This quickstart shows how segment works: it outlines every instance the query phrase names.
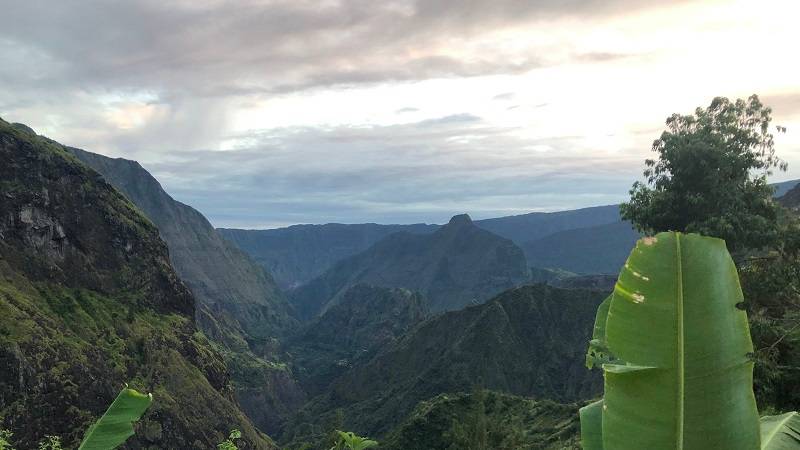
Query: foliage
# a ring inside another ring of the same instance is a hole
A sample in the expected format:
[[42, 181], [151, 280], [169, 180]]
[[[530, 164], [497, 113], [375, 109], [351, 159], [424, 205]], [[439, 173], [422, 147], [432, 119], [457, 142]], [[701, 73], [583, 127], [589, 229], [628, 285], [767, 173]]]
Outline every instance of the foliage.
[[152, 402], [152, 395], [146, 395], [125, 387], [120, 393], [102, 417], [90, 428], [80, 446], [78, 450], [111, 450], [125, 442], [134, 432], [132, 424], [140, 418], [149, 407]]
[[783, 227], [784, 233], [778, 246], [770, 252], [742, 261], [740, 272], [754, 342], [756, 363], [754, 385], [760, 408], [774, 412], [790, 409], [800, 409], [800, 313], [800, 241], [800, 234], [796, 221], [788, 216]]
[[449, 450], [514, 450], [520, 448], [524, 440], [519, 428], [512, 427], [509, 423], [500, 421], [487, 414], [486, 391], [482, 389], [474, 389], [473, 394], [475, 401], [471, 410], [462, 421], [453, 421], [451, 428], [445, 438], [451, 442]]
[[60, 437], [47, 435], [39, 445], [38, 450], [62, 450], [61, 440]]
[[791, 412], [782, 415], [763, 417], [761, 421], [761, 448], [765, 450], [792, 450], [800, 447], [800, 417], [797, 413]]
[[777, 238], [775, 226], [778, 207], [771, 199], [773, 192], [765, 180], [775, 167], [786, 171], [786, 163], [776, 156], [773, 135], [770, 131], [771, 109], [763, 105], [754, 94], [746, 100], [731, 101], [722, 97], [715, 98], [707, 108], [697, 108], [694, 115], [673, 115], [666, 120], [667, 129], [653, 144], [653, 151], [658, 152], [658, 160], [647, 159], [644, 174], [647, 183], [636, 182], [631, 190], [631, 200], [621, 205], [622, 217], [632, 222], [640, 231], [650, 234], [661, 231], [693, 232], [723, 238], [732, 252], [745, 248], [760, 248], [774, 243]]
[[[412, 414], [382, 440], [380, 448], [388, 450], [449, 450], [453, 448], [473, 448], [474, 443], [479, 441], [494, 442], [498, 445], [492, 448], [552, 450], [571, 450], [580, 448], [578, 444], [579, 427], [577, 415], [579, 404], [561, 404], [546, 400], [535, 400], [489, 390], [469, 393], [442, 394], [419, 403]], [[469, 428], [477, 423], [485, 424], [487, 439], [470, 439]]]
[[217, 445], [218, 450], [238, 450], [238, 446], [236, 445], [235, 441], [240, 440], [242, 436], [241, 431], [234, 429], [230, 433], [228, 438], [224, 441]]
[[[612, 296], [600, 306], [586, 365], [601, 364], [605, 375], [605, 398], [581, 409], [583, 448], [617, 450], [649, 448], [681, 448], [686, 450], [712, 448], [756, 450], [761, 442], [757, 411], [752, 388], [752, 347], [745, 313], [741, 308], [743, 297], [734, 264], [722, 240], [697, 235], [669, 232], [640, 240], [626, 263]], [[775, 423], [774, 418], [764, 418], [763, 427], [769, 436], [787, 436], [791, 438], [764, 442], [764, 449], [800, 449], [800, 438], [795, 429], [798, 420], [793, 412]]]
[[377, 446], [378, 442], [367, 438], [358, 436], [351, 432], [337, 431], [340, 439], [339, 442], [330, 450], [363, 450]]
[[10, 430], [0, 429], [0, 450], [14, 450], [10, 442], [12, 438], [13, 434]]

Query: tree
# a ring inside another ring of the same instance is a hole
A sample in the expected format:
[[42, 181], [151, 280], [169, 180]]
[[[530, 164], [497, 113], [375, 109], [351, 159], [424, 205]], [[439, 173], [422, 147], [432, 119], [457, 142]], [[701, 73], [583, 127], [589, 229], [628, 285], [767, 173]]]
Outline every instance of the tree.
[[[630, 192], [631, 200], [621, 205], [621, 217], [631, 221], [639, 231], [650, 234], [662, 231], [693, 232], [723, 238], [732, 252], [744, 249], [758, 249], [773, 244], [778, 237], [777, 224], [778, 206], [772, 200], [773, 190], [767, 184], [766, 178], [776, 168], [784, 172], [788, 165], [775, 155], [773, 135], [770, 131], [771, 109], [764, 106], [755, 94], [746, 100], [739, 99], [734, 102], [722, 97], [715, 98], [708, 108], [697, 108], [694, 115], [673, 115], [666, 120], [667, 129], [654, 141], [652, 149], [658, 153], [658, 160], [646, 159], [644, 175], [646, 182], [635, 182]], [[786, 130], [778, 127], [779, 133]]]

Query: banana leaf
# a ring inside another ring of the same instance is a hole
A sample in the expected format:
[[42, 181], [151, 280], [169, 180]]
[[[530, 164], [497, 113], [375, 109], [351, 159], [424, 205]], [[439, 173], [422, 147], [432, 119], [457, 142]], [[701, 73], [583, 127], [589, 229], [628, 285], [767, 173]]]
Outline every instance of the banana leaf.
[[152, 395], [146, 395], [125, 387], [101, 418], [89, 428], [78, 450], [110, 450], [114, 449], [123, 443], [134, 434], [132, 423], [138, 420], [152, 403]]
[[722, 240], [691, 234], [669, 232], [639, 240], [622, 270], [608, 307], [604, 343], [617, 362], [604, 364], [605, 392], [602, 420], [603, 448], [617, 450], [752, 450], [760, 448], [759, 420], [752, 388], [752, 346], [745, 312], [736, 307], [743, 299], [735, 266]]
[[607, 347], [606, 338], [606, 323], [609, 309], [613, 295], [609, 295], [600, 305], [597, 312], [592, 338], [586, 356], [586, 364], [587, 368], [591, 369], [595, 367], [602, 367], [603, 364], [616, 362], [616, 360]]
[[581, 443], [583, 450], [603, 450], [602, 427], [602, 415], [603, 399], [583, 407], [579, 410], [581, 430], [580, 429]]
[[800, 448], [800, 416], [795, 411], [781, 415], [763, 417], [761, 420], [761, 450], [796, 450]]

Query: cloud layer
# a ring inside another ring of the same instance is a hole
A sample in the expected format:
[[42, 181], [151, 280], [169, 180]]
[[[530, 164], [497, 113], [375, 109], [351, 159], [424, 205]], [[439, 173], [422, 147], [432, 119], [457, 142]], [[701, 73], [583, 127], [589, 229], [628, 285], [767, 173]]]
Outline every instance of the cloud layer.
[[141, 160], [176, 197], [197, 207], [220, 226], [271, 226], [296, 222], [443, 221], [449, 214], [466, 211], [481, 216], [591, 205], [622, 200], [665, 116], [707, 103], [714, 95], [743, 96], [757, 91], [775, 105], [777, 122], [791, 127], [779, 150], [790, 162], [799, 161], [800, 139], [790, 134], [794, 123], [800, 124], [798, 64], [786, 55], [792, 42], [800, 41], [789, 12], [799, 9], [791, 0], [767, 0], [764, 4], [734, 0], [651, 2], [643, 0], [389, 0], [163, 1], [41, 0], [4, 5], [0, 44], [0, 117], [22, 122], [65, 143], [101, 153]]

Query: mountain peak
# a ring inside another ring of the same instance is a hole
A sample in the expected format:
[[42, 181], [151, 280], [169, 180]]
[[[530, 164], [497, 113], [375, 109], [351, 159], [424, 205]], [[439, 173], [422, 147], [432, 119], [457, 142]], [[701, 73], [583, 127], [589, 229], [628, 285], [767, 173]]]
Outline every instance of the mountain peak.
[[452, 217], [449, 222], [447, 226], [458, 225], [469, 225], [473, 223], [472, 220], [468, 214], [460, 214]]

